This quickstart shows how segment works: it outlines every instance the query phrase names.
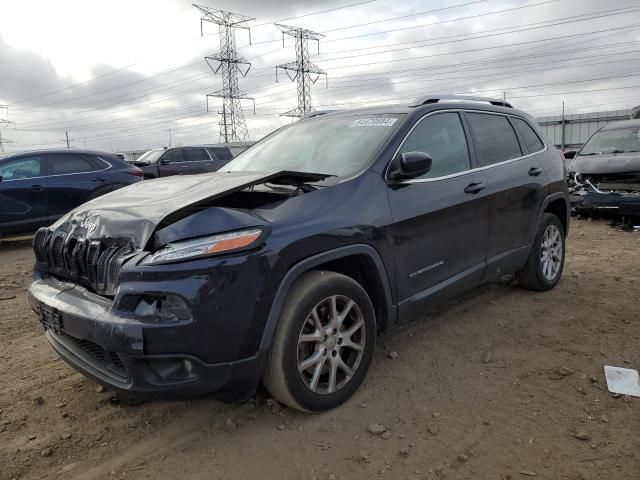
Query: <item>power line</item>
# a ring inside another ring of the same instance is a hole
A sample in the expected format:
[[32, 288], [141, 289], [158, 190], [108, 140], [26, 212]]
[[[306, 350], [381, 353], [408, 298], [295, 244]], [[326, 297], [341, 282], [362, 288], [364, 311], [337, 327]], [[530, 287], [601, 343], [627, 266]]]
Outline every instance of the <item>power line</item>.
[[[385, 61], [354, 64], [348, 65], [349, 67], [368, 66], [379, 64], [383, 64], [395, 62], [419, 60], [451, 54], [450, 53], [435, 54], [394, 59]], [[466, 53], [483, 50], [509, 47], [515, 45], [520, 45], [546, 41], [546, 38], [534, 41], [520, 42], [516, 44], [512, 43], [505, 45], [487, 47], [459, 52], [456, 53]], [[495, 36], [521, 32], [536, 29], [542, 27], [533, 27], [511, 32], [497, 34], [485, 35], [463, 40], [465, 41], [483, 39]], [[345, 57], [333, 58], [320, 61], [320, 63], [330, 61], [334, 61], [353, 58], [354, 56], [346, 56]], [[559, 22], [552, 25], [547, 25], [543, 27], [556, 26], [568, 23], [574, 23], [574, 20]], [[590, 18], [587, 20], [598, 19], [613, 15], [618, 15], [622, 13], [617, 13], [613, 14], [605, 15]], [[446, 43], [456, 43], [456, 41], [452, 41], [427, 45], [430, 46], [440, 45]], [[573, 35], [566, 35], [559, 37], [554, 37], [554, 39], [571, 37]], [[616, 27], [617, 29], [630, 27], [628, 25], [624, 27]], [[599, 32], [613, 30], [607, 29], [605, 30], [599, 30]], [[378, 54], [389, 52], [381, 52], [375, 52]], [[640, 7], [638, 9], [634, 11], [640, 11]], [[402, 51], [407, 49], [398, 49]], [[362, 55], [356, 55], [358, 57]]]
[[322, 14], [345, 9], [353, 7], [376, 2], [378, 0], [366, 0], [355, 3], [353, 3], [338, 7], [323, 10], [309, 13], [286, 18], [279, 19], [255, 25], [253, 28], [258, 28], [264, 26], [271, 25], [274, 23], [278, 23], [301, 18]]

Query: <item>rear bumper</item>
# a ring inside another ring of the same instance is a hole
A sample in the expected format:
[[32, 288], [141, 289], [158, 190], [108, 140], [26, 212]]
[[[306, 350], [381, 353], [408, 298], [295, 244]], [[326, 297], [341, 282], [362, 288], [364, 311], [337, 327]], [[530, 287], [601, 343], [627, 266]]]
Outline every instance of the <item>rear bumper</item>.
[[581, 195], [571, 194], [570, 199], [572, 210], [578, 213], [597, 213], [602, 214], [607, 213], [628, 216], [640, 216], [640, 194], [622, 193], [616, 193], [588, 191]]

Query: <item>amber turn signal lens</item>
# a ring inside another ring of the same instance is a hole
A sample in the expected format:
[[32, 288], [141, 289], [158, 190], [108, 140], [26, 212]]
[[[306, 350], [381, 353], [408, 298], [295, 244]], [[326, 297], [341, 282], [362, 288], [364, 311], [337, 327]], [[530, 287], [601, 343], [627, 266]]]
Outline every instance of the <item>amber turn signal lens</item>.
[[258, 232], [251, 232], [250, 234], [221, 240], [212, 245], [207, 249], [207, 253], [218, 253], [245, 247], [252, 243], [260, 236], [261, 232], [257, 231]]

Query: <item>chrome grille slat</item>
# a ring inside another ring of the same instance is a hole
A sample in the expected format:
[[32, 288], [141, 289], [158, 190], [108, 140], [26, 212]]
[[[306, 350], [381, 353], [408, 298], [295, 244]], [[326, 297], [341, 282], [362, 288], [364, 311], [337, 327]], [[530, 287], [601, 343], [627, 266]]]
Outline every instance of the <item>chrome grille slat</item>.
[[70, 235], [63, 231], [52, 232], [47, 229], [41, 229], [34, 238], [33, 246], [39, 268], [55, 276], [78, 283], [101, 295], [114, 296], [119, 273], [123, 264], [135, 254], [129, 247], [121, 247], [114, 245], [107, 246], [97, 240], [89, 241], [78, 236], [74, 230]]

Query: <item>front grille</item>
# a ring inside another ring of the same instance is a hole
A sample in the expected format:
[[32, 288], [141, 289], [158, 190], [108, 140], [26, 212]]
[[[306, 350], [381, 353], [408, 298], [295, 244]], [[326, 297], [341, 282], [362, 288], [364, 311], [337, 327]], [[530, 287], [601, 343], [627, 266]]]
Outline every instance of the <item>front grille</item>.
[[64, 332], [59, 335], [70, 341], [91, 357], [103, 367], [115, 374], [125, 378], [127, 377], [127, 371], [120, 357], [116, 352], [110, 351], [95, 343], [87, 340], [74, 337]]
[[47, 252], [47, 243], [49, 240], [49, 232], [45, 229], [40, 229], [34, 237], [33, 242], [33, 246], [36, 258], [39, 263], [48, 263]]
[[55, 267], [59, 268], [63, 266], [63, 260], [64, 255], [63, 254], [64, 238], [61, 236], [56, 236], [52, 246], [51, 252], [53, 264]]
[[99, 295], [113, 296], [117, 285], [118, 276], [124, 263], [136, 253], [130, 247], [121, 247], [113, 244], [107, 245], [100, 241], [96, 240], [91, 241], [63, 231], [50, 232], [46, 229], [40, 229], [34, 238], [33, 246], [39, 268], [43, 271], [47, 271], [57, 277], [81, 284]]

